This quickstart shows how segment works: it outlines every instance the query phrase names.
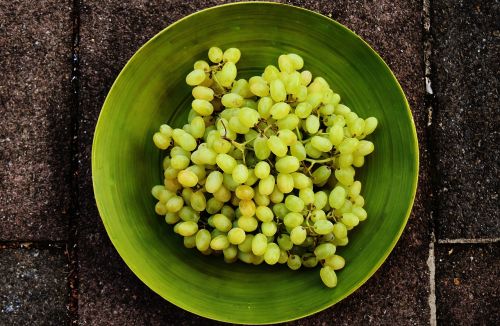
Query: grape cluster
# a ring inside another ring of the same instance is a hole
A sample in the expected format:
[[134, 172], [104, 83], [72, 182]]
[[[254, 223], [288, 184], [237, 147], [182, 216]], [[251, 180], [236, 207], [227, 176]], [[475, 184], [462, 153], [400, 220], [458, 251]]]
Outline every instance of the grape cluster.
[[237, 79], [237, 63], [242, 55], [238, 49], [230, 48], [223, 52], [219, 47], [211, 47], [208, 52], [209, 63], [202, 60], [194, 62], [194, 70], [187, 75], [186, 82], [192, 89], [193, 100], [187, 123], [181, 128], [172, 128], [164, 123], [153, 136], [154, 145], [167, 152], [163, 162], [165, 184], [152, 187], [152, 194], [158, 201], [155, 207], [156, 213], [164, 216], [167, 224], [174, 224], [174, 232], [184, 237], [184, 245], [189, 248], [196, 248], [204, 254], [222, 254], [228, 264], [237, 260], [253, 264], [287, 264], [291, 270], [321, 265], [320, 276], [326, 286], [335, 288], [337, 281], [335, 270], [343, 268], [345, 259], [336, 253], [336, 247], [348, 245], [348, 232], [367, 218], [360, 182], [355, 180], [355, 168], [364, 166], [365, 156], [374, 151], [374, 143], [363, 139], [375, 130], [378, 120], [373, 117], [363, 119], [340, 102], [340, 96], [331, 89], [324, 78], [312, 76], [310, 71], [302, 69], [305, 61], [297, 54], [279, 55], [278, 66], [268, 65], [261, 76], [254, 76], [249, 79]]

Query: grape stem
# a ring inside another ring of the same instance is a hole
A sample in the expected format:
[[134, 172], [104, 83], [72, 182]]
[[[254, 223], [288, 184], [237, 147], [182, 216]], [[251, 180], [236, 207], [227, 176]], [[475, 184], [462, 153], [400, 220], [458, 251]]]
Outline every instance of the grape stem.
[[330, 158], [319, 160], [317, 160], [305, 158], [304, 161], [307, 161], [312, 163], [311, 166], [316, 163], [324, 163], [332, 161], [336, 158], [332, 157]]

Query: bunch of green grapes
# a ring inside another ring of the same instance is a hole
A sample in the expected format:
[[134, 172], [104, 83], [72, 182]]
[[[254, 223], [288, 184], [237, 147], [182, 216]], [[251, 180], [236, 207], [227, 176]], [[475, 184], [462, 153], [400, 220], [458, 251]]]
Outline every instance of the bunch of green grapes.
[[230, 48], [223, 52], [219, 47], [211, 47], [207, 54], [212, 64], [202, 60], [194, 62], [194, 70], [187, 75], [186, 81], [192, 88], [193, 99], [187, 125], [175, 129], [165, 124], [153, 136], [154, 145], [167, 152], [163, 163], [165, 183], [153, 187], [152, 194], [158, 201], [155, 208], [157, 214], [164, 216], [167, 224], [174, 224], [174, 231], [184, 237], [184, 245], [189, 248], [196, 248], [204, 254], [222, 254], [226, 262], [231, 263], [238, 260], [253, 264], [286, 264], [293, 270], [321, 265], [320, 276], [326, 286], [335, 287], [337, 282], [336, 270], [344, 268], [345, 259], [336, 253], [336, 247], [348, 245], [348, 232], [367, 218], [360, 182], [355, 180], [355, 167], [363, 166], [367, 155], [374, 151], [374, 143], [363, 139], [375, 130], [378, 120], [373, 117], [363, 119], [340, 102], [340, 96], [332, 90], [324, 78], [312, 76], [310, 71], [302, 69], [305, 61], [297, 54], [279, 55], [278, 66], [268, 65], [261, 76], [255, 76], [248, 79], [237, 79], [237, 63], [242, 55], [238, 49]]

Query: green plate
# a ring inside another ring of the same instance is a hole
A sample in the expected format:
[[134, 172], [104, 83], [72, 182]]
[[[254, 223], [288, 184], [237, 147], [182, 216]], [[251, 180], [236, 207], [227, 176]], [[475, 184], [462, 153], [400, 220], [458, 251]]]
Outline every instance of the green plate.
[[[382, 59], [358, 36], [340, 24], [314, 12], [286, 5], [270, 3], [237, 3], [207, 9], [184, 18], [168, 27], [145, 44], [128, 62], [111, 88], [100, 115], [95, 132], [92, 153], [92, 169], [95, 196], [101, 217], [110, 238], [120, 255], [133, 272], [154, 291], [175, 305], [202, 316], [227, 322], [253, 324], [275, 323], [304, 317], [329, 307], [355, 291], [380, 267], [395, 245], [408, 219], [416, 190], [418, 169], [418, 147], [414, 123], [404, 94], [396, 79]], [[161, 153], [152, 145], [152, 135], [164, 121], [179, 127], [185, 122], [191, 99], [190, 89], [184, 81], [195, 60], [206, 58], [207, 48], [216, 45], [222, 48], [239, 47], [243, 56], [238, 65], [240, 75], [245, 76], [261, 72], [266, 65], [276, 63], [279, 54], [293, 52], [305, 58], [305, 67], [316, 76], [323, 76], [346, 104], [362, 117], [375, 116], [379, 121], [379, 128], [370, 138], [377, 147], [357, 176], [362, 181], [368, 217], [350, 236], [349, 246], [338, 249], [347, 261], [346, 267], [338, 273], [339, 282], [336, 288], [328, 289], [321, 284], [318, 269], [291, 271], [285, 267], [253, 266], [238, 263], [227, 264], [219, 257], [201, 255], [195, 250], [184, 248], [181, 240], [163, 220], [154, 213], [154, 201], [150, 193], [151, 186], [162, 182]]]

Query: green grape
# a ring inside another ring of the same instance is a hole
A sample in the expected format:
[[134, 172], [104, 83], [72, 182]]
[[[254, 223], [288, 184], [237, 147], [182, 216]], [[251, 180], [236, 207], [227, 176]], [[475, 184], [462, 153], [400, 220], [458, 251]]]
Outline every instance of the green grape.
[[234, 63], [232, 62], [226, 62], [220, 71], [215, 74], [215, 80], [222, 86], [227, 88], [231, 87], [232, 84], [236, 77], [237, 73], [237, 69]]
[[288, 114], [290, 112], [291, 108], [289, 104], [284, 102], [278, 102], [272, 106], [270, 111], [272, 118], [276, 119], [277, 120], [285, 118]]
[[210, 246], [211, 239], [211, 235], [209, 231], [205, 229], [200, 229], [196, 234], [195, 241], [195, 245], [198, 250], [202, 252], [208, 250]]
[[194, 86], [199, 85], [205, 80], [206, 76], [204, 70], [200, 69], [196, 69], [192, 71], [186, 76], [186, 83], [191, 86]]
[[198, 229], [198, 225], [196, 222], [192, 221], [186, 221], [184, 222], [180, 222], [176, 225], [178, 225], [177, 229], [177, 233], [185, 237], [191, 236], [197, 233]]
[[332, 288], [336, 287], [337, 283], [337, 277], [335, 272], [332, 267], [331, 267], [327, 265], [321, 268], [320, 273], [320, 277], [322, 281], [327, 287]]
[[338, 146], [338, 150], [343, 154], [350, 154], [354, 152], [359, 142], [359, 140], [355, 138], [345, 138]]
[[207, 202], [206, 204], [206, 199], [202, 191], [197, 191], [193, 193], [190, 199], [191, 207], [195, 210], [200, 212], [205, 210], [206, 208]]
[[219, 201], [215, 198], [213, 198], [213, 197], [209, 199], [206, 204], [206, 209], [207, 213], [212, 214], [214, 214], [220, 211], [224, 205], [224, 203]]
[[335, 171], [335, 176], [338, 181], [342, 184], [346, 186], [351, 186], [354, 181], [354, 175], [355, 171], [352, 167], [348, 167], [346, 168], [342, 168]]
[[305, 119], [310, 116], [313, 109], [312, 105], [310, 103], [306, 102], [303, 102], [298, 104], [295, 110], [295, 114], [298, 115], [296, 116], [302, 119]]
[[314, 253], [318, 260], [322, 260], [326, 259], [326, 258], [334, 255], [336, 251], [336, 246], [330, 243], [324, 243], [319, 245], [314, 249]]
[[260, 233], [258, 233], [253, 237], [252, 242], [252, 253], [257, 256], [263, 256], [266, 251], [268, 243], [267, 242], [267, 238], [264, 234]]
[[345, 200], [344, 203], [341, 208], [336, 210], [335, 212], [336, 216], [340, 216], [345, 213], [350, 213], [352, 210], [352, 205], [351, 201], [347, 200]]
[[348, 190], [348, 194], [351, 198], [355, 198], [359, 196], [360, 194], [362, 185], [360, 181], [354, 181], [352, 185], [350, 186]]
[[234, 93], [228, 93], [224, 95], [223, 95], [221, 99], [221, 103], [226, 107], [231, 108], [240, 108], [243, 104], [244, 100], [242, 96], [238, 94]]
[[217, 171], [214, 171], [210, 172], [205, 183], [205, 188], [207, 192], [211, 193], [215, 193], [221, 186], [223, 182], [223, 175], [221, 172]]
[[315, 233], [323, 235], [330, 233], [333, 229], [333, 223], [328, 220], [316, 220], [318, 221], [314, 222], [313, 228]]
[[290, 151], [291, 155], [296, 157], [299, 161], [303, 161], [307, 156], [307, 154], [304, 145], [300, 142], [296, 142], [290, 145]]
[[346, 227], [343, 223], [335, 223], [333, 227], [333, 234], [335, 237], [336, 238], [342, 239], [347, 237], [347, 233], [348, 231]]
[[247, 234], [243, 242], [239, 244], [238, 243], [238, 248], [241, 252], [246, 253], [250, 253], [252, 250], [252, 244], [254, 236], [253, 234]]
[[264, 262], [264, 255], [259, 256], [253, 255], [253, 257], [252, 264], [254, 265], [258, 265]]
[[275, 79], [270, 82], [270, 95], [274, 102], [282, 102], [286, 100], [286, 91], [284, 83], [279, 79]]
[[266, 119], [270, 117], [271, 115], [271, 109], [274, 103], [272, 99], [270, 97], [266, 96], [259, 99], [257, 108], [258, 112], [262, 118]]
[[288, 255], [287, 252], [280, 248], [280, 255], [278, 261], [279, 264], [283, 264], [287, 263], [288, 259]]
[[315, 148], [314, 148], [310, 142], [307, 142], [305, 146], [305, 150], [308, 156], [314, 158], [314, 159], [318, 159], [323, 153]]
[[367, 212], [363, 208], [358, 206], [354, 206], [351, 212], [357, 216], [360, 222], [366, 220], [367, 216]]
[[364, 129], [365, 122], [364, 119], [360, 118], [356, 118], [349, 126], [349, 130], [352, 135], [358, 137], [356, 136], [360, 136], [363, 133]]
[[258, 185], [259, 193], [263, 195], [269, 195], [273, 192], [275, 184], [275, 179], [273, 175], [270, 175], [265, 178], [260, 180]]
[[183, 198], [179, 196], [174, 196], [168, 200], [166, 204], [166, 208], [167, 212], [169, 212], [173, 213], [177, 212], [183, 207], [184, 203]]
[[319, 191], [315, 193], [314, 206], [318, 209], [323, 209], [326, 205], [328, 202], [328, 195], [323, 191]]
[[364, 164], [365, 159], [364, 156], [354, 154], [353, 156], [353, 160], [352, 165], [359, 168], [360, 166], [361, 168]]
[[290, 255], [288, 258], [287, 263], [288, 267], [293, 270], [298, 270], [301, 266], [302, 265], [301, 258], [297, 255]]
[[279, 246], [275, 243], [269, 243], [266, 248], [266, 250], [264, 254], [264, 259], [267, 264], [272, 265], [276, 264], [279, 261], [281, 253]]
[[178, 190], [182, 188], [182, 186], [178, 183], [177, 179], [164, 179], [164, 184], [166, 189], [173, 192], [177, 192]]
[[203, 86], [197, 86], [193, 88], [192, 92], [192, 96], [196, 99], [209, 101], [209, 102], [213, 100], [214, 98], [214, 92], [211, 88]]
[[351, 154], [340, 154], [338, 158], [338, 166], [341, 168], [346, 168], [352, 165], [353, 161], [353, 155]]
[[300, 80], [300, 73], [295, 71], [296, 72], [291, 73], [289, 76], [285, 85], [286, 92], [289, 94], [297, 94], [300, 90], [300, 85], [301, 87]]
[[166, 213], [165, 216], [165, 222], [168, 224], [176, 224], [180, 219], [179, 215], [175, 213]]
[[279, 203], [275, 205], [274, 205], [272, 209], [276, 217], [283, 219], [288, 212], [289, 214], [289, 211], [284, 203]]
[[344, 188], [340, 186], [336, 186], [331, 192], [329, 196], [329, 204], [332, 208], [339, 209], [344, 205], [345, 199], [347, 194], [345, 188]]
[[231, 62], [236, 63], [238, 62], [241, 56], [241, 53], [239, 49], [235, 48], [230, 48], [223, 52], [223, 60]]
[[310, 134], [314, 134], [318, 132], [320, 126], [320, 122], [318, 117], [314, 115], [311, 115], [307, 117], [305, 124], [305, 130]]
[[259, 97], [264, 97], [269, 96], [270, 89], [269, 86], [266, 81], [261, 78], [261, 80], [257, 82], [250, 82], [250, 91], [255, 95]]
[[252, 232], [256, 230], [258, 226], [258, 220], [251, 216], [243, 216], [238, 219], [238, 227], [242, 229], [246, 232]]
[[279, 69], [283, 72], [290, 73], [294, 71], [294, 61], [287, 55], [280, 55], [278, 58], [278, 63]]
[[363, 196], [359, 195], [354, 201], [354, 205], [361, 207], [365, 206], [365, 198], [364, 200]]
[[160, 149], [164, 150], [168, 148], [170, 144], [170, 138], [159, 132], [156, 132], [153, 136], [153, 141], [156, 147], [157, 147]]
[[[162, 189], [159, 194], [158, 197], [159, 201], [165, 204], [168, 200], [174, 196], [176, 195], [172, 192], [166, 189]], [[190, 189], [189, 187], [188, 189]]]
[[312, 73], [310, 71], [306, 70], [305, 70], [301, 72], [301, 84], [305, 86], [308, 86], [310, 83], [312, 79]]
[[248, 107], [244, 107], [239, 110], [238, 114], [238, 118], [241, 124], [248, 128], [250, 128], [254, 126], [258, 121], [260, 117], [258, 111]]
[[372, 133], [376, 128], [378, 124], [378, 120], [374, 117], [370, 117], [365, 120], [365, 124], [363, 132], [364, 135], [368, 135]]
[[225, 172], [223, 173], [231, 174], [236, 166], [237, 164], [236, 160], [231, 156], [227, 154], [222, 154], [222, 153], [217, 155], [216, 161], [219, 168], [220, 168]]
[[202, 116], [208, 116], [212, 114], [214, 109], [212, 104], [209, 101], [201, 99], [194, 99], [192, 103], [192, 109], [198, 114]]
[[169, 167], [170, 167], [171, 159], [169, 156], [166, 156], [163, 161], [163, 165], [162, 163], [164, 169], [165, 169]]
[[312, 187], [313, 184], [311, 179], [304, 174], [299, 172], [293, 172], [292, 174], [291, 172], [292, 179], [293, 177], [294, 188], [299, 189], [299, 190], [307, 188]]
[[298, 213], [302, 212], [305, 206], [305, 205], [301, 198], [294, 195], [288, 195], [285, 200], [285, 204], [287, 208], [288, 209], [292, 212], [294, 212]]
[[[174, 146], [171, 150], [170, 154], [171, 154], [172, 158], [174, 156], [180, 155], [185, 156], [189, 158], [190, 154], [190, 152], [186, 150], [179, 146]], [[173, 132], [180, 131], [181, 133], [184, 131], [177, 130]]]
[[332, 115], [334, 112], [334, 105], [330, 104], [326, 104], [322, 106], [321, 106], [319, 110], [319, 112], [320, 114], [325, 116]]
[[341, 222], [349, 229], [354, 227], [358, 225], [359, 223], [359, 219], [355, 214], [351, 213], [344, 213], [342, 216]]
[[319, 136], [313, 136], [311, 139], [311, 145], [318, 150], [322, 152], [328, 152], [332, 149], [333, 145], [329, 139], [325, 137]]
[[250, 91], [249, 85], [246, 79], [239, 79], [233, 83], [233, 88], [232, 86], [231, 92], [239, 95], [243, 97], [244, 98], [248, 98], [253, 96], [253, 95]]
[[281, 139], [276, 136], [272, 135], [269, 139], [268, 138], [267, 145], [271, 151], [273, 153], [278, 157], [283, 157], [287, 154], [288, 149], [286, 145]]
[[278, 188], [284, 194], [292, 192], [294, 187], [293, 177], [289, 174], [283, 173], [279, 173], [276, 180], [276, 184]]
[[264, 160], [268, 158], [271, 152], [270, 148], [269, 148], [267, 143], [268, 139], [264, 136], [260, 135], [254, 140], [254, 150], [256, 157], [260, 160]]
[[337, 246], [345, 246], [347, 245], [349, 241], [347, 237], [343, 238], [336, 238], [332, 241], [332, 245], [333, 244]]
[[312, 173], [312, 182], [316, 185], [322, 184], [322, 183], [326, 182], [331, 175], [331, 169], [329, 166], [323, 165], [318, 168]]
[[230, 219], [224, 215], [222, 214], [217, 214], [212, 217], [212, 221], [215, 227], [216, 228], [221, 231], [223, 232], [227, 232], [231, 230], [232, 228], [232, 223]]
[[229, 201], [231, 198], [231, 193], [224, 185], [220, 186], [218, 190], [213, 193], [214, 198], [215, 198], [219, 201], [224, 202], [224, 203]]
[[155, 206], [155, 210], [156, 214], [161, 215], [165, 215], [167, 213], [167, 209], [165, 205], [161, 202], [157, 202], [157, 204]]
[[286, 214], [284, 218], [284, 222], [285, 226], [290, 228], [294, 228], [301, 225], [304, 221], [302, 214], [295, 212], [290, 212]]
[[267, 222], [263, 222], [261, 225], [261, 230], [263, 234], [269, 237], [271, 237], [275, 235], [277, 231], [277, 225], [275, 222], [271, 221]]
[[295, 94], [294, 95], [295, 98], [297, 102], [304, 102], [307, 98], [307, 87], [302, 85], [299, 88], [298, 92]]
[[249, 264], [253, 263], [255, 256], [250, 252], [245, 252], [239, 251], [238, 254], [238, 259], [243, 262]]
[[274, 215], [272, 211], [269, 207], [265, 206], [258, 206], [256, 209], [256, 215], [259, 220], [264, 223], [273, 221]]
[[210, 68], [208, 63], [205, 61], [203, 60], [199, 60], [195, 62], [193, 66], [194, 69], [208, 70]]
[[262, 75], [263, 79], [270, 83], [274, 80], [278, 79], [280, 74], [278, 68], [272, 65], [268, 65], [264, 70], [263, 74]]
[[288, 115], [281, 119], [276, 122], [276, 124], [281, 131], [279, 132], [286, 130], [295, 130], [298, 126], [300, 122], [300, 120], [295, 114], [291, 113], [288, 114]]
[[277, 242], [279, 246], [282, 250], [287, 251], [291, 250], [293, 246], [293, 242], [291, 240], [289, 235], [287, 234], [283, 234], [283, 233], [279, 235], [277, 239]]
[[298, 170], [300, 163], [298, 159], [296, 157], [292, 156], [284, 156], [286, 157], [279, 158], [276, 162], [275, 167], [278, 172], [281, 173], [289, 174]]
[[278, 132], [278, 136], [287, 146], [295, 143], [296, 141], [297, 143], [297, 138], [296, 134], [292, 131], [287, 129], [283, 129]]
[[208, 57], [210, 61], [214, 63], [218, 63], [222, 61], [223, 59], [223, 51], [218, 47], [211, 47], [208, 51]]
[[340, 125], [334, 125], [329, 131], [328, 135], [331, 142], [334, 146], [339, 146], [342, 142], [344, 138], [344, 134], [343, 129]]
[[308, 253], [301, 255], [301, 261], [303, 266], [305, 267], [312, 268], [316, 267], [318, 263], [318, 259], [312, 254]]
[[227, 235], [228, 239], [231, 244], [236, 245], [242, 244], [245, 240], [246, 238], [246, 234], [244, 230], [241, 228], [237, 227], [235, 228], [231, 228], [228, 233]]
[[271, 202], [277, 204], [282, 202], [284, 198], [284, 194], [276, 187], [274, 187], [273, 191], [270, 195], [269, 197]]
[[237, 257], [238, 251], [237, 246], [233, 245], [228, 245], [230, 246], [225, 249], [223, 249], [223, 253], [225, 261], [228, 262], [233, 262], [236, 257]]
[[[259, 181], [259, 179], [255, 174], [254, 169], [248, 169], [248, 177], [246, 181], [245, 180], [245, 185], [252, 186], [258, 181]], [[247, 163], [249, 160], [247, 156], [247, 158]]]
[[233, 170], [232, 175], [233, 180], [237, 183], [240, 184], [245, 183], [247, 180], [249, 176], [249, 172], [247, 167], [246, 166], [242, 164], [238, 164]]
[[298, 55], [293, 53], [289, 53], [288, 56], [293, 65], [293, 68], [294, 70], [298, 70], [302, 69], [304, 65], [304, 61], [301, 56]]
[[255, 203], [260, 206], [268, 206], [270, 203], [271, 202], [268, 196], [267, 195], [263, 195], [258, 191], [258, 187], [255, 187], [254, 190], [255, 193], [254, 198]]
[[336, 270], [342, 269], [345, 265], [345, 259], [342, 257], [338, 255], [332, 255], [334, 256], [327, 257], [325, 260], [325, 264]]
[[222, 214], [229, 218], [229, 219], [233, 220], [235, 216], [235, 211], [231, 206], [227, 205], [223, 205], [220, 210]]
[[185, 187], [193, 187], [197, 185], [198, 181], [198, 176], [193, 172], [189, 170], [182, 170], [178, 172], [177, 179], [180, 184]]
[[195, 238], [196, 240], [195, 235], [191, 235], [193, 236], [185, 237], [184, 236], [183, 243], [185, 247], [190, 249], [195, 247], [196, 245]]
[[214, 250], [223, 250], [229, 247], [230, 245], [229, 240], [228, 240], [226, 235], [218, 235], [211, 240], [210, 244], [210, 248]]
[[311, 212], [311, 221], [314, 222], [318, 221], [319, 220], [326, 220], [326, 213], [321, 209], [316, 209]]
[[229, 129], [233, 131], [238, 134], [245, 134], [249, 132], [249, 128], [242, 124], [240, 119], [237, 117], [231, 117], [229, 121]]
[[251, 200], [254, 196], [254, 192], [253, 188], [247, 185], [238, 185], [240, 186], [236, 187], [235, 192], [236, 197], [237, 197], [242, 200]]
[[254, 169], [254, 172], [256, 176], [260, 179], [263, 179], [270, 175], [270, 166], [267, 162], [263, 161], [259, 161], [261, 162], [257, 163]]
[[305, 228], [301, 226], [297, 226], [293, 228], [290, 233], [290, 238], [294, 245], [301, 245], [305, 240], [307, 236], [307, 232]]
[[172, 133], [172, 136], [175, 142], [184, 150], [190, 152], [196, 149], [197, 144], [195, 138], [191, 135], [181, 129], [174, 129]]
[[355, 153], [361, 156], [365, 156], [368, 155], [374, 151], [374, 144], [370, 141], [362, 140], [357, 144], [356, 148]]
[[[300, 199], [304, 202], [305, 205], [308, 205], [314, 203], [314, 192], [312, 188], [302, 188], [304, 189], [300, 189], [299, 194]], [[296, 185], [296, 183], [294, 180], [294, 184]]]
[[239, 207], [240, 211], [243, 216], [254, 216], [255, 214], [256, 207], [254, 202], [252, 201], [254, 200], [240, 200], [239, 205]]

